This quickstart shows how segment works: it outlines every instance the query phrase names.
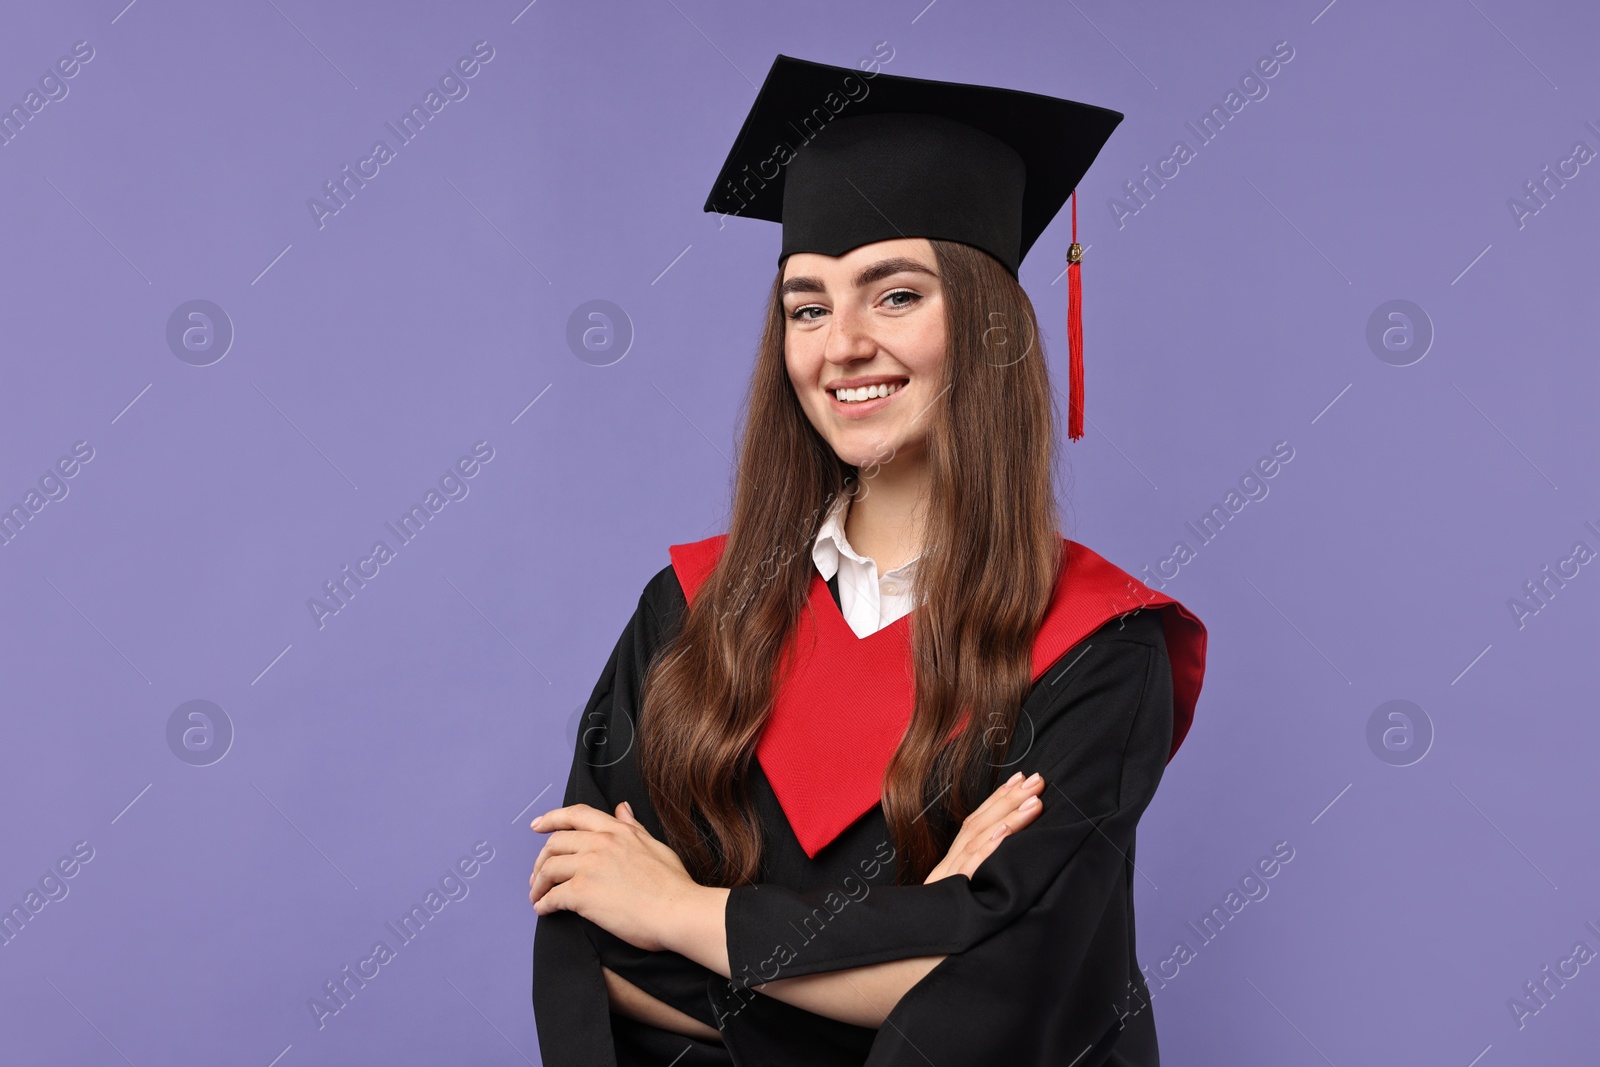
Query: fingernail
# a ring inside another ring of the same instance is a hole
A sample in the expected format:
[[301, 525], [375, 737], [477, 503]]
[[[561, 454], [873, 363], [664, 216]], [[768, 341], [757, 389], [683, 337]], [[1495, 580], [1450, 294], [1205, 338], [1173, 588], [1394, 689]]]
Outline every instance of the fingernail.
[[1030, 797], [1018, 806], [1018, 810], [1030, 810], [1041, 803], [1037, 795]]
[[1027, 784], [1035, 784], [1042, 778], [1038, 772], [1034, 772], [1027, 780]]
[[1018, 771], [1013, 774], [1007, 781], [1007, 785], [1015, 784], [1018, 780], [1022, 778], [1022, 772]]
[[543, 815], [536, 817], [532, 821], [531, 825], [534, 829], [538, 828], [542, 820]]
[[997, 826], [991, 835], [991, 840], [996, 839], [1002, 836], [1006, 828], [1006, 824], [1002, 823]]

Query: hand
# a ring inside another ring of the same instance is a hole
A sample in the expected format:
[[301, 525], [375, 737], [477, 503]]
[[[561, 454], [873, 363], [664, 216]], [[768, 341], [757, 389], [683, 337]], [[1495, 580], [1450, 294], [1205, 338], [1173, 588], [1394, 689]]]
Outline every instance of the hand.
[[956, 874], [963, 874], [970, 878], [1005, 837], [1030, 824], [1042, 810], [1041, 794], [1045, 783], [1037, 773], [1024, 780], [1018, 771], [965, 819], [947, 854], [925, 879], [925, 884]]
[[559, 910], [575, 911], [630, 944], [648, 951], [663, 951], [666, 926], [674, 909], [703, 888], [690, 877], [675, 851], [653, 838], [634, 817], [630, 806], [623, 801], [614, 817], [583, 803], [548, 811], [531, 822], [532, 829], [549, 834], [530, 875], [530, 901], [541, 916]]

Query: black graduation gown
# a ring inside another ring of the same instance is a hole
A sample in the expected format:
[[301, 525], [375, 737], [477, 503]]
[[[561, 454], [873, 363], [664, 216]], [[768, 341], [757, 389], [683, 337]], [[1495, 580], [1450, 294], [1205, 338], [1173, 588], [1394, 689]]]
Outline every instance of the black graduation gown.
[[[970, 880], [958, 874], [928, 885], [894, 886], [893, 849], [881, 807], [873, 808], [810, 860], [801, 848], [758, 762], [751, 760], [753, 794], [766, 841], [759, 883], [732, 888], [727, 901], [726, 928], [733, 982], [675, 953], [636, 949], [573, 911], [552, 912], [536, 921], [532, 994], [543, 1061], [549, 1067], [824, 1067], [909, 1067], [1007, 1064], [1011, 1067], [1156, 1067], [1159, 1061], [1151, 1000], [1135, 956], [1134, 893], [1135, 829], [1164, 772], [1173, 736], [1172, 677], [1159, 609], [1146, 609], [1115, 618], [1066, 652], [1040, 678], [1025, 701], [1012, 753], [1027, 750], [996, 777], [1040, 771], [1046, 782], [1041, 815], [1001, 843]], [[624, 799], [658, 841], [661, 827], [638, 775], [634, 734], [642, 677], [652, 652], [675, 633], [688, 602], [670, 565], [649, 581], [585, 708], [563, 804], [585, 803], [610, 813]], [[783, 978], [939, 953], [947, 957], [902, 997], [880, 1029], [859, 1027], [805, 1011], [747, 988], [781, 962]], [[602, 963], [656, 998], [721, 1031], [722, 1044], [685, 1037], [610, 1013]]]

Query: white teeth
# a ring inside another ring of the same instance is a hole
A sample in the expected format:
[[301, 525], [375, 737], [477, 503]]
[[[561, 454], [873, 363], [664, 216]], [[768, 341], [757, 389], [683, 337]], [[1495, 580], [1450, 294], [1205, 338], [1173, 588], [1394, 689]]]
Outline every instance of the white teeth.
[[834, 395], [842, 402], [852, 403], [889, 395], [899, 390], [906, 383], [899, 382], [895, 383], [879, 384], [856, 388], [835, 390]]

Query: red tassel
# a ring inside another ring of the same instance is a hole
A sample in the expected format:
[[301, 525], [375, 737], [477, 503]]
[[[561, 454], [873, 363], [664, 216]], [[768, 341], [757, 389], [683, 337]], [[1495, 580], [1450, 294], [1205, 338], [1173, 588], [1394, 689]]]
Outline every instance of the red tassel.
[[1068, 436], [1071, 441], [1083, 437], [1084, 377], [1082, 354], [1082, 303], [1080, 265], [1082, 250], [1077, 241], [1076, 212], [1076, 190], [1071, 194], [1072, 242], [1068, 251], [1068, 320], [1067, 325], [1070, 361], [1069, 366], [1069, 403]]

